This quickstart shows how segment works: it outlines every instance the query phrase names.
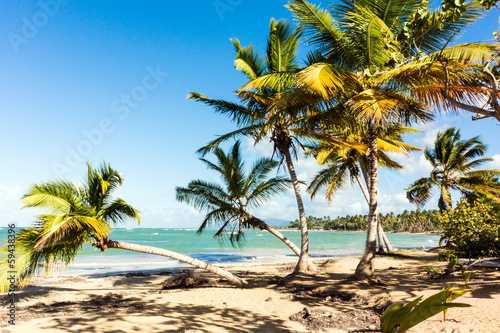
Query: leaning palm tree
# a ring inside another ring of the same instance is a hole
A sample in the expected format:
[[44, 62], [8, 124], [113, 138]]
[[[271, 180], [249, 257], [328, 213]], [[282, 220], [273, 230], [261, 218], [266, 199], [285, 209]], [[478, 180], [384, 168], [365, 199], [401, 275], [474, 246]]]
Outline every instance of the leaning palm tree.
[[[290, 0], [287, 6], [306, 35], [308, 42], [316, 48], [314, 53], [315, 63], [297, 74], [298, 86], [312, 94], [317, 94], [321, 104], [341, 104], [350, 108], [367, 127], [369, 140], [369, 163], [368, 167], [370, 200], [369, 221], [365, 250], [355, 273], [356, 278], [363, 279], [372, 277], [376, 247], [376, 234], [378, 210], [377, 199], [378, 164], [377, 129], [387, 127], [394, 122], [409, 124], [415, 121], [426, 121], [432, 119], [425, 102], [438, 102], [442, 96], [439, 87], [432, 87], [438, 82], [445, 82], [445, 77], [441, 63], [437, 58], [446, 59], [449, 66], [448, 79], [448, 92], [462, 99], [471, 98], [481, 89], [471, 75], [462, 75], [461, 69], [464, 62], [487, 59], [498, 47], [494, 45], [476, 44], [458, 45], [445, 49], [448, 43], [457, 38], [456, 29], [465, 28], [479, 18], [482, 8], [474, 2], [465, 4], [466, 11], [455, 20], [448, 20], [439, 10], [432, 12], [427, 10], [428, 3], [409, 0], [345, 0], [338, 4], [332, 4], [329, 10], [324, 10], [303, 0]], [[280, 81], [280, 76], [272, 80], [268, 79], [266, 84], [271, 87]], [[428, 57], [421, 57], [421, 53], [430, 53]], [[331, 106], [328, 110], [339, 110]]]
[[456, 190], [466, 197], [471, 198], [479, 194], [497, 201], [500, 196], [500, 184], [496, 178], [500, 175], [500, 170], [492, 169], [476, 170], [480, 165], [493, 160], [489, 158], [482, 158], [486, 151], [486, 147], [479, 138], [475, 137], [465, 141], [461, 139], [460, 131], [454, 128], [450, 128], [443, 132], [439, 132], [435, 141], [433, 149], [427, 148], [424, 153], [426, 158], [432, 165], [433, 169], [429, 177], [422, 178], [416, 181], [407, 188], [407, 196], [410, 202], [423, 206], [432, 197], [432, 187], [438, 187], [440, 194], [438, 206], [441, 211], [452, 208], [451, 190]]
[[236, 103], [211, 99], [199, 93], [191, 93], [188, 97], [213, 107], [216, 112], [227, 115], [241, 128], [233, 132], [221, 136], [199, 151], [204, 153], [216, 147], [223, 141], [242, 135], [250, 136], [257, 142], [269, 138], [274, 144], [274, 152], [286, 166], [288, 170], [296, 198], [301, 228], [301, 244], [299, 260], [294, 271], [298, 273], [304, 273], [312, 266], [308, 264], [309, 252], [309, 245], [306, 216], [298, 180], [295, 170], [293, 159], [301, 132], [301, 119], [304, 113], [312, 113], [311, 108], [302, 108], [298, 109], [285, 106], [276, 107], [278, 101], [282, 100], [282, 96], [296, 89], [294, 78], [299, 68], [297, 60], [297, 51], [302, 31], [298, 29], [293, 29], [287, 21], [283, 20], [276, 21], [271, 19], [269, 36], [265, 58], [261, 57], [252, 46], [242, 48], [237, 40], [233, 41], [237, 54], [235, 62], [236, 68], [244, 73], [249, 80], [260, 80], [265, 82], [267, 78], [273, 74], [279, 73], [283, 79], [272, 88], [256, 89], [243, 87], [237, 95], [240, 102]]
[[32, 276], [43, 271], [47, 271], [54, 266], [65, 267], [71, 264], [85, 244], [89, 244], [102, 251], [114, 248], [164, 256], [181, 261], [216, 274], [228, 280], [236, 286], [243, 287], [247, 286], [247, 282], [236, 277], [226, 270], [199, 260], [174, 252], [164, 249], [147, 246], [126, 243], [109, 239], [112, 225], [119, 223], [129, 218], [140, 222], [140, 217], [138, 211], [123, 200], [112, 196], [113, 191], [123, 184], [123, 179], [121, 175], [104, 162], [97, 170], [88, 164], [87, 178], [83, 184], [76, 184], [60, 180], [34, 185], [22, 198], [25, 207], [34, 207], [44, 209], [47, 213], [39, 215], [33, 226], [22, 230], [16, 235], [15, 247], [17, 252], [16, 259], [16, 267], [11, 268], [5, 256], [0, 264], [1, 268], [7, 268], [0, 278], [0, 292], [5, 292], [8, 285], [8, 271], [16, 270], [19, 287], [27, 284]]
[[[291, 184], [290, 180], [280, 176], [267, 179], [269, 173], [278, 166], [278, 162], [268, 158], [262, 158], [256, 161], [247, 174], [240, 150], [240, 141], [236, 141], [228, 155], [218, 147], [213, 152], [217, 160], [215, 164], [203, 158], [199, 159], [210, 169], [217, 172], [222, 180], [223, 185], [211, 183], [201, 180], [192, 180], [187, 187], [176, 187], [176, 197], [178, 201], [189, 203], [199, 210], [206, 212], [206, 216], [199, 228], [197, 233], [202, 233], [207, 228], [217, 226], [219, 228], [214, 237], [219, 237], [222, 241], [227, 236], [233, 246], [244, 239], [244, 230], [250, 228], [268, 231], [287, 245], [296, 255], [300, 257], [300, 249], [282, 234], [260, 219], [250, 214], [247, 209], [260, 207], [273, 196], [283, 192], [290, 188]], [[315, 269], [311, 263], [311, 270]]]

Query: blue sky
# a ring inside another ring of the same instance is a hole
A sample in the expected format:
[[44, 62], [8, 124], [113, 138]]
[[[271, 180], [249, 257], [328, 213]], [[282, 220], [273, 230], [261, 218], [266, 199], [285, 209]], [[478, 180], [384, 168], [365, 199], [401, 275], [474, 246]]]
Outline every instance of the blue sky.
[[[31, 184], [63, 177], [73, 181], [81, 180], [86, 170], [85, 162], [90, 161], [95, 165], [105, 160], [124, 175], [125, 183], [117, 194], [142, 211], [143, 227], [195, 227], [203, 217], [187, 205], [175, 202], [174, 186], [185, 186], [191, 180], [197, 178], [216, 181], [217, 177], [205, 170], [194, 151], [218, 135], [234, 129], [234, 125], [205, 106], [185, 99], [189, 91], [197, 91], [214, 98], [234, 99], [233, 92], [245, 82], [245, 78], [233, 68], [234, 51], [229, 38], [239, 38], [243, 45], [253, 44], [264, 51], [270, 18], [291, 18], [284, 1], [263, 1], [233, 0], [180, 2], [144, 1], [112, 1], [43, 0], [37, 1], [5, 1], [0, 4], [0, 98], [1, 112], [0, 133], [1, 164], [0, 183], [0, 219], [5, 224], [14, 221], [22, 225], [29, 225], [37, 211], [20, 209], [19, 199]], [[465, 139], [479, 134], [489, 146], [488, 155], [497, 159], [489, 165], [500, 168], [499, 127], [498, 122], [487, 120], [472, 122], [468, 113], [456, 115], [443, 115], [424, 128], [428, 133], [408, 137], [409, 142], [421, 147], [431, 144], [437, 131], [451, 126], [460, 127]], [[422, 154], [418, 153], [398, 160], [407, 167], [403, 172], [381, 172], [380, 191], [380, 208], [382, 212], [413, 209], [404, 196], [404, 188], [430, 169]], [[366, 213], [366, 205], [357, 189], [349, 186], [329, 205], [321, 197], [312, 201], [304, 196], [307, 215], [331, 216]], [[277, 198], [255, 213], [259, 217], [295, 220], [297, 215], [293, 193]], [[489, 40], [497, 26], [498, 10], [495, 9], [467, 32], [462, 41]], [[314, 160], [299, 159], [297, 166], [299, 177], [307, 182], [319, 170]], [[264, 143], [256, 147], [248, 140], [244, 142], [249, 163], [262, 154], [270, 155], [272, 145]]]

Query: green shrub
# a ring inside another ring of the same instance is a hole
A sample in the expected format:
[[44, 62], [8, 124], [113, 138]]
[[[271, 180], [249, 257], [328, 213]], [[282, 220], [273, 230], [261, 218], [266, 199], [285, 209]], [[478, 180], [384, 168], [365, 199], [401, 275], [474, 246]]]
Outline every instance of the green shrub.
[[500, 256], [500, 215], [494, 205], [477, 202], [472, 203], [462, 200], [456, 208], [441, 212], [439, 219], [443, 228], [443, 235], [441, 241], [447, 241], [448, 244], [458, 257], [474, 258], [483, 257], [496, 257]]

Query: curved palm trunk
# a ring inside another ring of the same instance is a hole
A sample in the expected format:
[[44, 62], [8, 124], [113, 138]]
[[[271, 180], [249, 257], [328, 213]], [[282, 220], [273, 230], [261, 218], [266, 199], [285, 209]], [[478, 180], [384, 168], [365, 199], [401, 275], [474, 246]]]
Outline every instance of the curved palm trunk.
[[116, 241], [108, 240], [106, 243], [107, 248], [114, 248], [121, 249], [143, 253], [158, 255], [168, 257], [183, 262], [210, 272], [222, 277], [222, 278], [226, 279], [234, 285], [241, 288], [248, 287], [248, 282], [235, 276], [229, 272], [221, 268], [179, 253], [164, 249], [149, 246], [145, 246]]
[[[381, 219], [379, 214], [378, 216], [378, 225], [377, 230], [379, 238], [379, 252], [384, 252], [383, 246], [380, 237], [382, 240], [386, 247], [388, 252], [393, 252], [394, 248], [387, 237], [382, 227]], [[363, 161], [360, 156], [359, 161], [360, 165], [367, 188], [370, 188], [368, 175], [364, 161]], [[369, 199], [369, 195], [366, 191], [361, 182], [359, 175], [357, 175], [357, 180], [360, 187], [366, 200], [368, 205], [370, 204]]]
[[369, 192], [369, 199], [370, 197], [369, 208], [368, 225], [367, 236], [364, 253], [355, 271], [354, 277], [358, 279], [369, 279], [373, 274], [376, 249], [376, 239], [378, 218], [377, 220], [378, 212], [377, 194], [378, 172], [378, 150], [376, 128], [375, 124], [370, 123], [368, 127], [369, 143], [370, 154], [369, 155], [370, 164], [369, 177], [370, 181]]
[[385, 252], [382, 235], [383, 231], [382, 229], [380, 215], [377, 215], [377, 231], [378, 245], [378, 249], [377, 253], [385, 253]]
[[379, 218], [380, 226], [381, 226], [380, 230], [382, 237], [382, 238], [384, 242], [388, 252], [394, 252], [394, 249], [388, 238], [385, 233], [382, 227], [382, 224], [380, 218], [380, 214], [378, 218]]
[[[267, 224], [265, 222], [263, 226], [264, 230], [268, 231], [287, 245], [296, 255], [300, 257], [300, 249], [292, 242], [282, 234], [278, 231]], [[316, 266], [311, 262], [308, 262], [308, 270], [312, 272], [316, 272], [317, 270]]]
[[299, 213], [301, 230], [301, 247], [300, 251], [299, 260], [294, 270], [294, 273], [306, 273], [308, 268], [308, 257], [309, 250], [308, 235], [308, 231], [306, 217], [303, 203], [300, 192], [299, 183], [295, 171], [293, 164], [292, 158], [288, 149], [283, 152], [292, 183], [296, 198]]

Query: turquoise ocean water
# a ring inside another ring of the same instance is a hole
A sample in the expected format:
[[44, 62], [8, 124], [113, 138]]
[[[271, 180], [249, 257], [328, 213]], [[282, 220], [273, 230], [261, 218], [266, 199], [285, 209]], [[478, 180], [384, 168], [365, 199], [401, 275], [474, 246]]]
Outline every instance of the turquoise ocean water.
[[[256, 264], [262, 262], [292, 262], [298, 259], [286, 245], [267, 232], [252, 230], [246, 231], [246, 241], [244, 246], [233, 248], [228, 241], [222, 246], [217, 240], [212, 238], [214, 232], [207, 231], [201, 235], [197, 235], [194, 229], [136, 228], [132, 229], [116, 228], [109, 238], [114, 240], [168, 249], [177, 252], [218, 265], [233, 264]], [[151, 271], [158, 271], [181, 267], [189, 266], [169, 258], [121, 250], [112, 249], [102, 253], [87, 245], [65, 273], [75, 275], [88, 275], [115, 274], [124, 272]], [[327, 258], [351, 255], [361, 254], [364, 248], [366, 233], [360, 232], [309, 231], [311, 258]], [[439, 241], [439, 236], [435, 235], [411, 234], [387, 234], [389, 239], [395, 248], [423, 248], [427, 249], [437, 246]], [[300, 247], [300, 231], [282, 231], [283, 234]], [[7, 236], [7, 228], [0, 228], [0, 243], [5, 243]]]

